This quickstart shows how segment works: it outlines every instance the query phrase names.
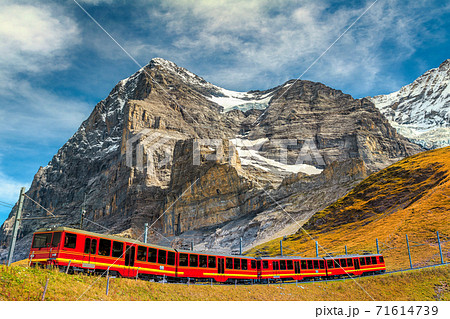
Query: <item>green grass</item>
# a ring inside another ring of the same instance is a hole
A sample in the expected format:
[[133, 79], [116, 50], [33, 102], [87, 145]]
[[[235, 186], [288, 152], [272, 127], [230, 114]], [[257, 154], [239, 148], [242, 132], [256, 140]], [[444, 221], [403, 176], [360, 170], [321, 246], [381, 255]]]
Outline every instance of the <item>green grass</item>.
[[64, 301], [81, 300], [131, 301], [136, 300], [167, 301], [173, 300], [184, 301], [189, 300], [193, 301], [266, 300], [372, 300], [371, 296], [376, 300], [450, 300], [450, 267], [446, 266], [402, 273], [373, 277], [366, 277], [354, 279], [358, 285], [352, 280], [332, 282], [321, 281], [295, 284], [273, 285], [249, 285], [233, 287], [235, 285], [217, 285], [209, 286], [154, 283], [138, 280], [119, 278], [110, 279], [110, 293], [106, 297], [106, 277], [79, 275], [67, 275], [54, 270], [31, 268], [21, 265], [15, 265], [11, 267], [0, 266], [0, 300], [4, 301], [21, 300], [41, 300], [46, 280], [49, 279], [45, 300], [53, 300]]

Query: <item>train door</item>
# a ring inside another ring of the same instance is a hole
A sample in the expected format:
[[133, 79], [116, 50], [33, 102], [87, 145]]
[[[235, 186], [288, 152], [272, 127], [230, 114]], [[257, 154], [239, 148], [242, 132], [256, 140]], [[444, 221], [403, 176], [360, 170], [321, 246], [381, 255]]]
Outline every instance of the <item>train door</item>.
[[224, 258], [218, 257], [218, 274], [224, 274], [225, 272], [225, 265]]
[[85, 240], [84, 252], [83, 257], [83, 263], [87, 264], [90, 266], [85, 266], [85, 268], [95, 268], [94, 263], [96, 259], [95, 254], [96, 256], [97, 244], [97, 239], [89, 237], [86, 237]]
[[280, 270], [279, 261], [274, 261], [272, 262], [273, 272], [273, 278], [277, 278], [276, 279], [280, 278], [280, 275], [279, 268]]
[[353, 259], [354, 265], [355, 270], [360, 270], [360, 265], [359, 260], [360, 259], [357, 258]]
[[300, 268], [300, 262], [298, 261], [294, 261], [294, 270], [296, 275], [299, 275], [301, 273]]
[[257, 260], [257, 278], [259, 281], [262, 277], [262, 262], [261, 260]]
[[135, 246], [130, 245], [126, 245], [125, 260], [125, 267], [126, 265], [125, 272], [125, 276], [133, 276], [135, 275], [135, 271], [130, 267], [133, 267], [134, 266], [135, 256]]

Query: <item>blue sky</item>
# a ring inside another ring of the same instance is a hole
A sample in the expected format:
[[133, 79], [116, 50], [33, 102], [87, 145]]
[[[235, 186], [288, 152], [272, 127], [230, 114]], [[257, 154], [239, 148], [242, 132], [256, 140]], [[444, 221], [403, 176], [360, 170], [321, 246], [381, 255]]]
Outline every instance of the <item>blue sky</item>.
[[[153, 57], [161, 57], [173, 61], [217, 85], [233, 90], [244, 91], [270, 88], [301, 75], [369, 6], [374, 5], [327, 52], [302, 78], [320, 82], [350, 94], [356, 98], [393, 92], [450, 57], [450, 4], [445, 1], [397, 1], [387, 0], [357, 1], [221, 0], [214, 1], [200, 0], [134, 0], [76, 0], [143, 66]], [[139, 68], [81, 9], [74, 0], [14, 0], [1, 0], [0, 10], [0, 202], [15, 203], [21, 186], [29, 186], [40, 165], [44, 167], [90, 113], [96, 103], [105, 97], [118, 81], [129, 76]], [[10, 210], [0, 204], [0, 222], [5, 219]]]

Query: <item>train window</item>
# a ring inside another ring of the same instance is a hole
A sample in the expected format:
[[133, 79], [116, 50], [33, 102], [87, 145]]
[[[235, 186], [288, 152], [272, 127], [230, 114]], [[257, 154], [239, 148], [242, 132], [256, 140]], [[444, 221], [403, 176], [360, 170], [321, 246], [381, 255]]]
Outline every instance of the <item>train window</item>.
[[187, 267], [188, 265], [188, 260], [189, 262], [188, 255], [189, 254], [185, 254], [181, 253], [179, 255], [179, 266], [182, 266]]
[[226, 258], [226, 269], [233, 269], [233, 259], [231, 258]]
[[207, 256], [201, 255], [199, 257], [199, 266], [203, 268], [207, 268]]
[[320, 269], [324, 269], [325, 267], [324, 262], [325, 261], [321, 260], [320, 259], [319, 264]]
[[240, 270], [238, 269], [242, 268], [240, 266], [241, 260], [239, 258], [235, 258], [234, 261], [234, 269]]
[[334, 268], [333, 265], [333, 260], [327, 260], [327, 268], [331, 269]]
[[312, 260], [308, 260], [307, 262], [308, 266], [308, 269], [313, 269], [313, 261]]
[[216, 268], [216, 257], [214, 256], [208, 256], [208, 268]]
[[273, 270], [279, 270], [280, 269], [279, 264], [279, 262], [277, 261], [273, 261]]
[[89, 254], [90, 250], [91, 243], [91, 239], [90, 238], [86, 238], [85, 241], [84, 253], [87, 254]]
[[292, 270], [293, 268], [293, 261], [292, 260], [288, 260], [287, 263], [287, 269]]
[[366, 259], [366, 265], [370, 265], [371, 263], [371, 258], [369, 257], [364, 258]]
[[251, 269], [256, 269], [257, 265], [256, 260], [251, 260]]
[[64, 247], [67, 248], [75, 249], [76, 247], [76, 243], [77, 235], [75, 234], [67, 233], [66, 232], [65, 237]]
[[339, 260], [338, 259], [334, 259], [334, 268], [340, 268]]
[[63, 233], [59, 232], [55, 232], [53, 235], [53, 237], [51, 247], [58, 247], [60, 243], [61, 235]]
[[284, 260], [280, 260], [280, 270], [286, 270], [286, 261]]
[[269, 267], [268, 261], [266, 260], [264, 260], [262, 261], [263, 269], [268, 269]]
[[[124, 244], [121, 242], [113, 241], [112, 252], [112, 257], [121, 258], [123, 254]], [[138, 249], [138, 255], [139, 253], [139, 247]], [[145, 261], [145, 259], [142, 260]], [[145, 248], [144, 246], [143, 248]]]
[[360, 264], [362, 265], [366, 265], [365, 259], [366, 258], [362, 257], [360, 259]]
[[[147, 247], [142, 246], [138, 246], [137, 253], [137, 258], [135, 258], [139, 261], [147, 261]], [[113, 257], [114, 255], [114, 247], [113, 249]]]
[[52, 236], [52, 234], [50, 233], [47, 233], [43, 234], [35, 234], [32, 246], [32, 248], [41, 248], [46, 247], [50, 244]]
[[158, 250], [158, 263], [161, 264], [166, 264], [167, 252], [168, 251], [163, 250], [159, 249], [161, 250]]
[[97, 239], [92, 239], [91, 248], [90, 253], [92, 254], [96, 254], [97, 246]]
[[318, 260], [315, 260], [313, 261], [314, 269], [319, 269], [319, 265]]
[[157, 249], [153, 248], [148, 248], [148, 262], [150, 262], [155, 263], [157, 259]]
[[246, 259], [241, 259], [241, 266], [242, 270], [247, 270], [248, 268], [248, 260]]
[[379, 256], [379, 262], [382, 263], [384, 262], [383, 256]]
[[307, 269], [307, 262], [304, 260], [302, 260], [301, 263], [301, 269]]
[[98, 255], [105, 256], [110, 256], [111, 254], [111, 240], [103, 239], [102, 238], [99, 240], [99, 244]]
[[175, 253], [170, 251], [168, 251], [167, 258], [167, 264], [170, 265], [175, 265]]
[[340, 263], [342, 267], [347, 267], [347, 264], [346, 259], [342, 259], [341, 258]]
[[348, 267], [352, 267], [353, 265], [353, 261], [350, 257], [348, 260], [347, 258], [347, 265]]
[[198, 267], [198, 255], [194, 254], [190, 254], [190, 267]]
[[377, 262], [376, 261], [376, 257], [374, 256], [375, 257], [371, 257], [371, 262], [372, 264], [376, 264]]

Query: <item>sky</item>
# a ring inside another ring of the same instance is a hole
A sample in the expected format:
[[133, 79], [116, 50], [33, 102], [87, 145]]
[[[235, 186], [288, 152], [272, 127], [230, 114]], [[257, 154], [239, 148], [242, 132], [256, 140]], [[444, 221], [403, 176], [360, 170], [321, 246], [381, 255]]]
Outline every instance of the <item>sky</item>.
[[[446, 1], [398, 0], [358, 1], [308, 0], [302, 1], [280, 0], [133, 0], [0, 0], [0, 222], [6, 219], [10, 211], [8, 204], [14, 204], [18, 199], [20, 187], [28, 187], [40, 166], [46, 166], [56, 152], [75, 132], [97, 103], [106, 97], [117, 82], [131, 75], [155, 57], [160, 57], [174, 62], [216, 85], [235, 91], [264, 90], [298, 78], [320, 82], [358, 98], [394, 92], [450, 57], [450, 3]], [[91, 19], [90, 14], [111, 38]]]

